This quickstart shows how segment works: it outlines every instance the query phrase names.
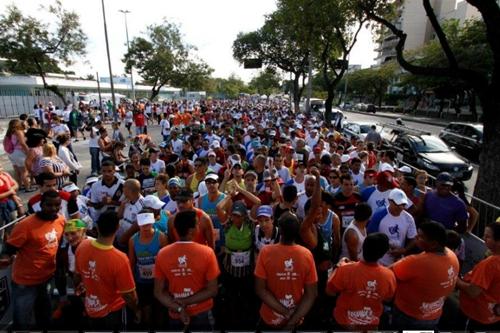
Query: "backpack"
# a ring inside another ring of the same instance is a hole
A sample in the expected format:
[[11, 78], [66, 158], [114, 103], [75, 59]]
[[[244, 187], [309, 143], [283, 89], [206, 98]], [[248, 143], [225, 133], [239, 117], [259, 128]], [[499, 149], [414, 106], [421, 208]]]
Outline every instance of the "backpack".
[[9, 154], [12, 154], [14, 151], [14, 145], [12, 142], [12, 136], [6, 137], [8, 136], [4, 137], [3, 143], [4, 151]]

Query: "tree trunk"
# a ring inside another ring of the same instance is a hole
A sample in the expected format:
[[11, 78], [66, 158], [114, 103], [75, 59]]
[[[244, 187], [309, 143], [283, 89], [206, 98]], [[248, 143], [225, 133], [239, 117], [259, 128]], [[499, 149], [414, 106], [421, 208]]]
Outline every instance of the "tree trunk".
[[476, 122], [478, 121], [478, 117], [476, 103], [476, 94], [473, 88], [469, 92], [469, 109], [472, 115], [472, 121]]
[[152, 101], [158, 96], [160, 88], [155, 89], [154, 86], [152, 90], [151, 89], [150, 101]]
[[58, 86], [54, 85], [49, 85], [46, 80], [45, 75], [45, 73], [41, 66], [41, 64], [35, 59], [34, 58], [35, 66], [36, 64], [38, 70], [38, 74], [41, 76], [44, 86], [44, 88], [50, 91], [51, 91], [62, 100], [62, 101], [65, 108], [68, 104], [62, 93], [58, 88]]
[[295, 113], [299, 113], [300, 111], [300, 103], [301, 91], [299, 87], [299, 84], [300, 74], [294, 73], [293, 86], [293, 97], [294, 109]]
[[324, 118], [325, 116], [325, 121], [326, 121], [328, 125], [329, 123], [332, 119], [332, 109], [334, 97], [335, 97], [334, 88], [327, 87], [329, 88], [327, 92], [327, 97], [325, 101], [325, 113]]

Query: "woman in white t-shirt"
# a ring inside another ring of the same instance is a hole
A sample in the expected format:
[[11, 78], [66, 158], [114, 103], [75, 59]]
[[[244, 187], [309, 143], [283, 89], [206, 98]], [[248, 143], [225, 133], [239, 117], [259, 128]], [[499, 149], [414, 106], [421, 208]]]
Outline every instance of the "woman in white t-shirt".
[[170, 135], [170, 124], [168, 116], [166, 113], [163, 114], [163, 118], [160, 122], [161, 129], [164, 142], [165, 141], [167, 141]]

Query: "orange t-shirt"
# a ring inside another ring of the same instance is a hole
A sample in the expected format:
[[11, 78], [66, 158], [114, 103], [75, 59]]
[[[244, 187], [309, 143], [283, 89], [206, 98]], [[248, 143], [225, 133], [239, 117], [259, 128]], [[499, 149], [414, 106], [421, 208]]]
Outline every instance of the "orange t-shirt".
[[327, 284], [327, 291], [336, 293], [340, 292], [333, 314], [336, 322], [345, 327], [351, 329], [368, 326], [375, 327], [379, 324], [379, 319], [383, 311], [383, 307], [382, 302], [391, 299], [394, 295], [396, 288], [396, 279], [394, 273], [389, 269], [383, 266], [376, 264], [371, 264], [361, 261], [360, 262], [350, 263], [337, 268], [331, 276]]
[[51, 221], [47, 221], [40, 219], [35, 213], [16, 224], [7, 241], [11, 245], [19, 249], [13, 265], [12, 278], [15, 283], [28, 286], [35, 285], [45, 282], [52, 277], [56, 269], [56, 256], [60, 242], [64, 230], [65, 218], [60, 214], [56, 219]]
[[433, 253], [424, 252], [420, 254], [408, 256], [397, 262], [392, 267], [398, 283], [395, 298], [395, 305], [405, 314], [419, 320], [433, 320], [439, 318], [442, 313], [442, 307], [447, 296], [454, 290], [459, 270], [459, 263], [455, 254], [446, 247], [444, 256]]
[[[281, 304], [290, 309], [296, 307], [301, 301], [303, 294], [304, 285], [316, 283], [318, 279], [315, 265], [313, 257], [309, 250], [299, 245], [292, 245], [274, 244], [263, 247], [259, 254], [256, 265], [255, 272], [256, 277], [266, 280], [267, 289], [278, 299]], [[260, 311], [261, 317], [267, 325], [274, 326], [279, 326], [285, 317], [275, 312], [263, 302]]]
[[95, 240], [84, 240], [78, 247], [75, 254], [76, 260], [76, 271], [80, 274], [86, 290], [85, 301], [85, 306], [87, 314], [92, 318], [102, 318], [112, 312], [117, 311], [126, 304], [121, 294], [133, 291], [135, 289], [135, 285], [128, 257], [122, 252], [111, 246], [105, 246], [99, 243]]
[[492, 324], [500, 321], [500, 316], [496, 316], [493, 310], [495, 305], [500, 303], [500, 255], [493, 255], [481, 261], [468, 273], [464, 276], [464, 281], [471, 283], [483, 289], [483, 291], [478, 297], [474, 298], [469, 297], [466, 293], [460, 292], [460, 308], [466, 316], [478, 322], [485, 324]]
[[[168, 281], [168, 288], [169, 292], [174, 298], [179, 299], [188, 297], [196, 293], [205, 288], [208, 282], [214, 280], [219, 276], [220, 272], [214, 251], [209, 247], [193, 242], [183, 242], [179, 241], [165, 247], [158, 254], [156, 260], [154, 276]], [[186, 309], [187, 313], [192, 316], [208, 311], [213, 307], [213, 299], [208, 299], [200, 303], [189, 305]], [[175, 319], [179, 318], [179, 314], [169, 311], [171, 318]]]

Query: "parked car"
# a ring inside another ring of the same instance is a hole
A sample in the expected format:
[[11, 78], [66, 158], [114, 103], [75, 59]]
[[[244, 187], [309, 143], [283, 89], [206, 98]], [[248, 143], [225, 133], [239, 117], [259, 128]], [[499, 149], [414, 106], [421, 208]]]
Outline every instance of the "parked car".
[[439, 137], [451, 147], [454, 147], [459, 153], [476, 160], [479, 158], [479, 154], [482, 148], [483, 136], [483, 125], [479, 124], [474, 124], [455, 122], [453, 122], [440, 131]]
[[403, 131], [393, 135], [392, 141], [385, 142], [386, 147], [393, 149], [396, 153], [396, 159], [411, 165], [419, 169], [424, 169], [431, 175], [436, 176], [441, 172], [448, 172], [455, 178], [464, 181], [469, 180], [473, 172], [473, 167], [469, 161], [460, 156], [452, 150], [438, 137], [427, 134], [420, 135], [412, 132], [411, 134]]
[[368, 122], [349, 122], [344, 124], [343, 128], [343, 132], [345, 136], [349, 139], [354, 136], [358, 137], [362, 140], [364, 140], [367, 134], [371, 130], [371, 126], [376, 125], [377, 127], [377, 131], [380, 130], [380, 126], [377, 126], [376, 123]]
[[367, 105], [364, 103], [358, 103], [355, 105], [355, 109], [359, 111], [366, 111]]
[[371, 112], [375, 114], [376, 112], [376, 106], [373, 104], [367, 104], [366, 106], [366, 110], [367, 112]]

